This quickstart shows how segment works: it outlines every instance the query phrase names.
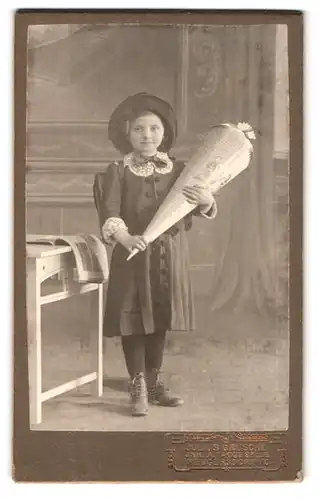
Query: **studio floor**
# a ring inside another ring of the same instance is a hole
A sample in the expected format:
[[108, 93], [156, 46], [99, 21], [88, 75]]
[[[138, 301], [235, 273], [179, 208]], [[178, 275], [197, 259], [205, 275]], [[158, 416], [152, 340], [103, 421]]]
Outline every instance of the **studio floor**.
[[[282, 430], [288, 427], [288, 329], [272, 319], [261, 318], [255, 314], [216, 314], [209, 311], [208, 303], [199, 299], [197, 306], [197, 331], [189, 333], [173, 333], [168, 336], [164, 365], [164, 379], [172, 390], [184, 399], [184, 405], [176, 408], [150, 407], [148, 416], [144, 418], [134, 418], [130, 416], [128, 382], [120, 344], [117, 339], [106, 340], [104, 357], [104, 389], [102, 398], [92, 396], [90, 384], [43, 403], [43, 422], [32, 429], [45, 430], [121, 431], [199, 431]], [[90, 371], [90, 355], [85, 334], [89, 324], [87, 308], [71, 300], [66, 303], [58, 303], [47, 306], [43, 316], [43, 391]]]

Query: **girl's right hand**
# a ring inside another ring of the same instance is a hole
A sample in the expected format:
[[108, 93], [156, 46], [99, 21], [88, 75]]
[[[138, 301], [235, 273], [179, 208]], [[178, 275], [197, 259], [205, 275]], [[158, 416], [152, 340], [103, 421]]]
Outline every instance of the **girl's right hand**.
[[129, 235], [129, 236], [126, 241], [124, 246], [131, 252], [132, 250], [137, 249], [140, 251], [145, 251], [147, 247], [147, 243], [145, 239], [142, 236], [138, 235]]
[[137, 249], [140, 251], [144, 251], [147, 247], [147, 243], [144, 237], [139, 235], [130, 235], [127, 230], [118, 230], [114, 235], [114, 239], [122, 245], [130, 252], [135, 249]]

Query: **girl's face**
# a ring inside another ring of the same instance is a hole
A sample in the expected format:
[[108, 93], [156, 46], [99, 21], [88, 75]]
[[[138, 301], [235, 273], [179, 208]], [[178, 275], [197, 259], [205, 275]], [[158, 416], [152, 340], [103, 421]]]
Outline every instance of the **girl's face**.
[[162, 121], [157, 115], [151, 113], [147, 113], [135, 119], [130, 125], [129, 130], [129, 138], [135, 152], [136, 152], [142, 156], [151, 156], [155, 154], [163, 139], [164, 133], [164, 127]]

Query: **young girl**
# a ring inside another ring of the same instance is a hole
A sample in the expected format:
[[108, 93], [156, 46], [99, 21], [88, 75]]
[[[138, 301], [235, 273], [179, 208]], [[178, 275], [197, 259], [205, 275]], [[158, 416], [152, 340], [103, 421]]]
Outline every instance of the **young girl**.
[[[113, 112], [109, 125], [109, 138], [123, 155], [123, 160], [109, 165], [105, 172], [96, 176], [94, 186], [94, 194], [104, 241], [114, 246], [111, 262], [104, 323], [104, 336], [109, 337], [120, 336], [127, 369], [131, 380], [130, 386], [133, 416], [145, 416], [148, 411], [148, 403], [171, 407], [184, 403], [181, 398], [171, 394], [159, 378], [159, 372], [162, 364], [166, 332], [176, 330], [194, 330], [194, 315], [187, 240], [185, 232], [190, 228], [193, 213], [212, 219], [216, 214], [216, 204], [210, 191], [198, 186], [184, 189], [184, 195], [188, 201], [198, 206], [194, 211], [149, 245], [141, 236], [185, 165], [169, 157], [168, 153], [176, 138], [176, 122], [172, 108], [165, 101], [144, 92], [127, 98]], [[135, 248], [141, 251], [127, 263], [128, 253]]]

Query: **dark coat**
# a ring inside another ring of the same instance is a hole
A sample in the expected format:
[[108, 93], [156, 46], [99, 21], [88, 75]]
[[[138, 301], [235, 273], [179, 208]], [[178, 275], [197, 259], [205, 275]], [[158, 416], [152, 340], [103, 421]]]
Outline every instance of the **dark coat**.
[[[193, 330], [195, 326], [193, 297], [191, 288], [189, 255], [186, 231], [192, 226], [192, 218], [190, 214], [148, 246], [147, 250], [138, 254], [127, 263], [128, 252], [122, 245], [116, 244], [113, 250], [111, 261], [104, 322], [104, 335], [108, 337], [171, 330]], [[183, 168], [183, 163], [175, 161], [172, 171], [164, 174], [156, 173], [148, 177], [137, 176], [120, 162], [109, 165], [105, 172], [95, 176], [94, 192], [101, 228], [109, 217], [120, 217], [128, 227], [130, 234], [142, 234]]]

